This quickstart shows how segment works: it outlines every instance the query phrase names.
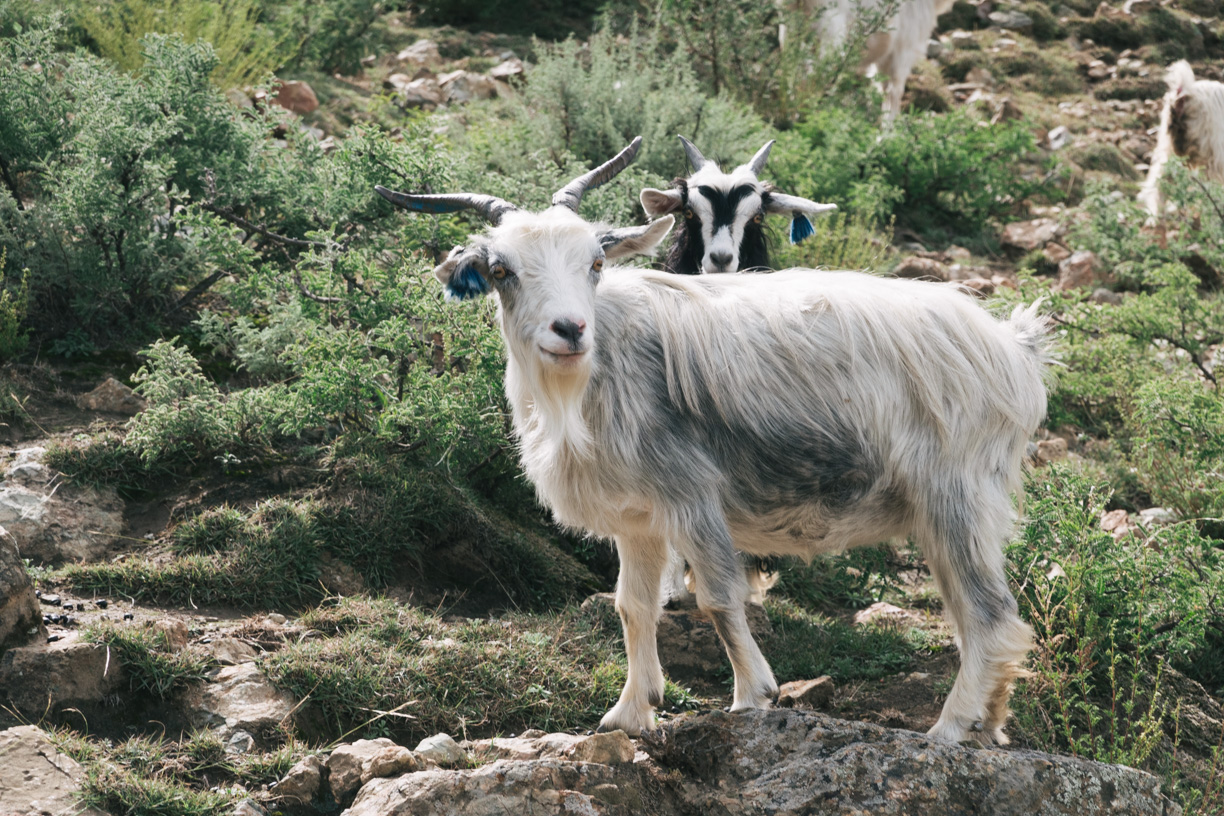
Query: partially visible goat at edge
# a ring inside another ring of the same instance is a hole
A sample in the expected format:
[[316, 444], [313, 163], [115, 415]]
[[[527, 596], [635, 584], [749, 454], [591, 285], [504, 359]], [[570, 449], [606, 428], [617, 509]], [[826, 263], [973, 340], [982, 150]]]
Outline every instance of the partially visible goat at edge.
[[679, 212], [682, 217], [675, 231], [665, 263], [666, 270], [678, 274], [725, 273], [748, 269], [769, 269], [770, 263], [763, 221], [768, 214], [783, 214], [792, 216], [791, 241], [797, 243], [812, 234], [812, 227], [806, 216], [836, 211], [836, 205], [819, 203], [780, 192], [760, 179], [774, 141], [768, 142], [745, 164], [728, 173], [723, 172], [717, 163], [704, 157], [694, 144], [680, 135], [680, 140], [693, 170], [689, 177], [675, 180], [671, 189], [665, 191], [649, 188], [642, 190], [640, 200], [646, 213], [653, 218]]
[[1190, 167], [1201, 167], [1212, 180], [1224, 183], [1224, 84], [1211, 80], [1196, 80], [1190, 65], [1184, 60], [1171, 64], [1165, 76], [1169, 91], [1165, 94], [1157, 143], [1150, 165], [1148, 174], [1138, 199], [1152, 217], [1158, 217], [1163, 209], [1160, 185], [1165, 165], [1170, 155], [1182, 156]]
[[[895, 12], [883, 29], [868, 35], [859, 69], [866, 74], [873, 65], [886, 79], [884, 108], [886, 119], [891, 120], [900, 114], [906, 82], [915, 65], [926, 56], [928, 43], [936, 26], [938, 17], [953, 8], [954, 0], [900, 0]], [[843, 47], [863, 14], [878, 12], [889, 0], [801, 0], [800, 7], [808, 14], [816, 17], [814, 25], [823, 47]]]
[[746, 623], [744, 574], [735, 552], [809, 556], [911, 535], [922, 548], [958, 637], [961, 669], [931, 735], [944, 740], [1003, 743], [1010, 688], [1031, 643], [1032, 630], [1020, 619], [1005, 576], [1003, 544], [1014, 528], [1013, 493], [1021, 489], [1021, 458], [1046, 409], [1044, 326], [1034, 307], [998, 322], [956, 287], [843, 272], [783, 271], [768, 275], [679, 276], [634, 268], [604, 268], [603, 261], [654, 248], [670, 225], [670, 216], [636, 230], [612, 231], [586, 223], [575, 213], [583, 190], [618, 173], [636, 153], [638, 140], [614, 159], [566, 186], [543, 213], [529, 213], [493, 196], [380, 193], [398, 205], [431, 213], [473, 206], [493, 227], [452, 252], [434, 273], [455, 298], [493, 292], [507, 355], [505, 386], [524, 467], [539, 496], [563, 525], [615, 541], [621, 562], [615, 601], [624, 629], [629, 668], [623, 693], [599, 727], [636, 735], [652, 726], [665, 689], [656, 643], [661, 578], [671, 544], [697, 573], [699, 603], [724, 642], [734, 673], [733, 710], [769, 707], [778, 686]]
[[[767, 215], [778, 214], [791, 216], [790, 241], [795, 244], [814, 234], [808, 215], [815, 216], [836, 210], [836, 205], [819, 203], [780, 192], [760, 178], [775, 140], [768, 141], [748, 162], [727, 173], [683, 136], [678, 136], [693, 172], [688, 178], [676, 178], [670, 190], [643, 189], [639, 197], [644, 210], [652, 219], [678, 212], [681, 216], [672, 235], [664, 266], [666, 271], [678, 274], [733, 273], [742, 270], [763, 270], [771, 268], [764, 224]], [[667, 601], [692, 603], [694, 590], [691, 571], [686, 575], [685, 562], [672, 550], [672, 561], [665, 570], [662, 590]], [[744, 568], [749, 587], [749, 601], [760, 604], [778, 577], [773, 559], [746, 558]]]

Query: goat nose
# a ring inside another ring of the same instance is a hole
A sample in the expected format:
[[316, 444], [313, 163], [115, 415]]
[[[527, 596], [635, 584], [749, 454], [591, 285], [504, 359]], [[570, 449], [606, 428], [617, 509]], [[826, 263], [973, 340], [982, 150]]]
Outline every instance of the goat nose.
[[710, 258], [713, 264], [720, 267], [727, 267], [732, 263], [733, 257], [731, 253], [711, 253]]
[[577, 343], [586, 327], [586, 322], [583, 320], [574, 321], [562, 318], [554, 321], [550, 327], [552, 331], [564, 339], [571, 343]]

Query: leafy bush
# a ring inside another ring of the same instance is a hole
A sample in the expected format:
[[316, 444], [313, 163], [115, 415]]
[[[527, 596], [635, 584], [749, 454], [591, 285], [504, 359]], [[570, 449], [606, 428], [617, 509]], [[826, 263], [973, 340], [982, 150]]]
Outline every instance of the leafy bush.
[[782, 137], [771, 161], [771, 170], [780, 187], [798, 195], [835, 203], [850, 212], [884, 223], [893, 215], [901, 225], [936, 234], [973, 237], [982, 231], [989, 219], [1010, 211], [1035, 185], [1016, 172], [1016, 164], [1034, 149], [1034, 139], [1026, 126], [1013, 122], [985, 127], [967, 113], [901, 115], [890, 130], [882, 131], [863, 112], [854, 109], [829, 106], [818, 110]]
[[20, 285], [15, 290], [9, 287], [5, 271], [7, 258], [5, 249], [0, 248], [0, 361], [6, 361], [18, 355], [28, 344], [28, 330], [23, 327], [28, 311], [28, 274], [23, 274]]
[[1218, 657], [1224, 634], [1219, 628], [1218, 596], [1224, 584], [1224, 556], [1214, 542], [1200, 537], [1192, 525], [1180, 524], [1117, 540], [1098, 523], [1110, 496], [1109, 489], [1091, 483], [1069, 469], [1056, 467], [1029, 483], [1028, 521], [1022, 539], [1010, 548], [1009, 555], [1022, 616], [1034, 627], [1037, 640], [1031, 677], [1020, 684], [1015, 703], [1023, 732], [1044, 749], [1066, 751], [1086, 758], [1146, 767], [1160, 741], [1173, 735], [1176, 703], [1166, 692], [1168, 665], [1217, 690], [1224, 677]]
[[289, 35], [272, 30], [266, 25], [263, 5], [257, 0], [109, 0], [98, 7], [85, 4], [80, 5], [81, 24], [102, 55], [126, 71], [135, 72], [143, 66], [146, 48], [145, 37], [150, 34], [179, 35], [187, 42], [202, 40], [210, 44], [217, 56], [217, 63], [211, 74], [214, 83], [223, 90], [255, 85], [286, 63], [297, 51], [297, 44]]

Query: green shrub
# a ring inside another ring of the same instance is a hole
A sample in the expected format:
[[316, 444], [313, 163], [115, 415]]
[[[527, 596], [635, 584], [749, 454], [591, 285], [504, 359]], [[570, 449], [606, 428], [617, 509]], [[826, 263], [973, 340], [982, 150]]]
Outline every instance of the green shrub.
[[114, 651], [128, 677], [133, 691], [151, 694], [158, 699], [167, 699], [175, 692], [186, 688], [190, 683], [203, 680], [211, 666], [210, 660], [189, 650], [171, 648], [164, 632], [103, 624], [87, 629], [83, 633], [86, 640], [105, 645]]
[[98, 7], [85, 4], [80, 5], [81, 25], [95, 44], [100, 54], [128, 72], [136, 72], [143, 65], [146, 48], [145, 37], [150, 34], [179, 35], [187, 42], [202, 40], [210, 44], [217, 56], [217, 63], [211, 74], [213, 82], [223, 90], [255, 85], [286, 63], [297, 51], [297, 44], [290, 36], [272, 30], [266, 25], [263, 5], [257, 0], [108, 0]]
[[1018, 173], [1015, 165], [1034, 148], [1033, 138], [1026, 126], [1016, 122], [983, 127], [967, 113], [901, 115], [888, 131], [881, 131], [862, 113], [854, 109], [829, 106], [818, 110], [779, 140], [770, 168], [780, 188], [815, 200], [832, 202], [852, 213], [884, 223], [894, 215], [898, 224], [926, 232], [972, 238], [982, 231], [989, 219], [1007, 212], [1035, 186]]
[[421, 0], [415, 4], [419, 11], [418, 22], [423, 25], [449, 25], [481, 31], [528, 34], [547, 40], [559, 40], [571, 33], [584, 37], [590, 33], [594, 17], [604, 4], [598, 0], [580, 0], [574, 3], [561, 0], [531, 0], [527, 3], [497, 0]]
[[13, 358], [26, 348], [29, 338], [28, 331], [22, 327], [28, 313], [28, 273], [22, 275], [20, 286], [14, 290], [7, 285], [5, 270], [6, 266], [6, 250], [0, 247], [0, 361], [5, 361]]

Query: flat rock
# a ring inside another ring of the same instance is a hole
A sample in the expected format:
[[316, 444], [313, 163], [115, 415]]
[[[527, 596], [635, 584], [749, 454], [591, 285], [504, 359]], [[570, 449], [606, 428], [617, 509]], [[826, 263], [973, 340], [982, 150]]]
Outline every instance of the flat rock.
[[214, 659], [222, 666], [231, 666], [254, 662], [259, 654], [258, 650], [246, 642], [235, 638], [218, 638], [204, 645], [204, 651]]
[[871, 814], [875, 816], [1099, 816], [1173, 816], [1182, 810], [1161, 794], [1161, 779], [1134, 769], [1030, 751], [972, 748], [938, 742], [916, 733], [839, 720], [814, 712], [792, 709], [711, 714], [682, 718], [645, 735], [639, 745], [668, 776], [675, 792], [691, 812], [725, 814]]
[[59, 479], [57, 473], [42, 464], [43, 448], [33, 447], [17, 451], [13, 463], [6, 469], [4, 482], [0, 482], [0, 525], [23, 556], [39, 564], [95, 561], [108, 551], [115, 538], [122, 533], [124, 504], [113, 489], [100, 490], [84, 487]]
[[337, 801], [345, 801], [351, 798], [361, 785], [373, 778], [409, 770], [415, 770], [421, 762], [414, 756], [409, 759], [400, 756], [399, 763], [402, 767], [396, 772], [388, 761], [391, 756], [403, 752], [412, 754], [386, 737], [371, 740], [358, 740], [354, 743], [340, 745], [327, 757], [326, 764], [332, 793]]
[[835, 689], [835, 685], [830, 677], [826, 675], [812, 680], [794, 681], [785, 683], [780, 687], [778, 703], [778, 707], [789, 708], [800, 707], [823, 708], [831, 704]]
[[609, 766], [552, 759], [524, 761], [500, 760], [476, 769], [459, 771], [433, 770], [373, 781], [363, 787], [352, 805], [341, 816], [491, 816], [505, 814], [530, 814], [534, 816], [634, 816], [638, 814], [672, 812], [648, 809], [643, 802], [635, 771], [621, 772]]
[[261, 739], [289, 722], [296, 703], [292, 696], [275, 688], [269, 679], [252, 662], [238, 665], [223, 667], [213, 675], [207, 683], [190, 694], [188, 704], [193, 718], [199, 725], [216, 729], [227, 737], [238, 731], [246, 731]]
[[32, 641], [45, 638], [46, 632], [43, 622], [41, 609], [28, 573], [15, 545], [10, 541], [0, 537], [0, 656], [10, 647], [24, 646]]
[[414, 750], [417, 755], [426, 760], [443, 766], [458, 765], [466, 762], [467, 756], [464, 750], [450, 735], [443, 733], [438, 733], [421, 741]]
[[59, 752], [44, 732], [33, 726], [21, 726], [0, 731], [0, 812], [6, 816], [105, 816], [104, 812], [91, 808], [82, 808], [76, 798], [85, 773], [80, 765], [70, 757]]
[[610, 732], [594, 734], [578, 741], [564, 756], [573, 761], [595, 763], [605, 765], [616, 765], [632, 762], [635, 755], [634, 745], [624, 731], [618, 730]]
[[540, 734], [536, 732], [526, 732], [518, 737], [494, 738], [470, 741], [462, 744], [465, 749], [477, 759], [488, 761], [499, 759], [529, 760], [545, 758], [564, 758], [568, 756], [576, 744], [584, 738], [576, 735], [559, 733], [551, 734]]
[[900, 278], [923, 279], [941, 281], [948, 281], [950, 277], [950, 272], [947, 266], [935, 259], [916, 256], [903, 258], [894, 269], [893, 274]]
[[886, 622], [912, 623], [921, 617], [916, 613], [882, 601], [873, 604], [855, 613], [853, 621], [856, 625], [875, 624]]
[[1005, 30], [1024, 32], [1031, 31], [1033, 27], [1033, 19], [1023, 12], [1011, 10], [1012, 11], [992, 11], [988, 16], [989, 21], [992, 25]]
[[1046, 464], [1066, 459], [1068, 454], [1068, 444], [1066, 439], [1060, 438], [1054, 438], [1052, 439], [1039, 441], [1037, 444], [1037, 458], [1040, 463]]
[[118, 655], [105, 646], [82, 641], [77, 632], [69, 632], [63, 639], [50, 643], [41, 643], [9, 649], [0, 659], [0, 698], [6, 698], [9, 705], [28, 715], [40, 716], [49, 708], [55, 712], [68, 707], [91, 707], [102, 703], [105, 698], [126, 689], [127, 684]]
[[1016, 222], [1006, 224], [1001, 237], [1001, 242], [1004, 247], [1027, 252], [1042, 247], [1058, 236], [1060, 229], [1058, 222], [1050, 218], [1039, 218], [1028, 221]]
[[127, 386], [115, 378], [111, 377], [89, 392], [78, 397], [77, 404], [80, 409], [129, 415], [134, 415], [144, 410], [147, 406], [146, 401]]

